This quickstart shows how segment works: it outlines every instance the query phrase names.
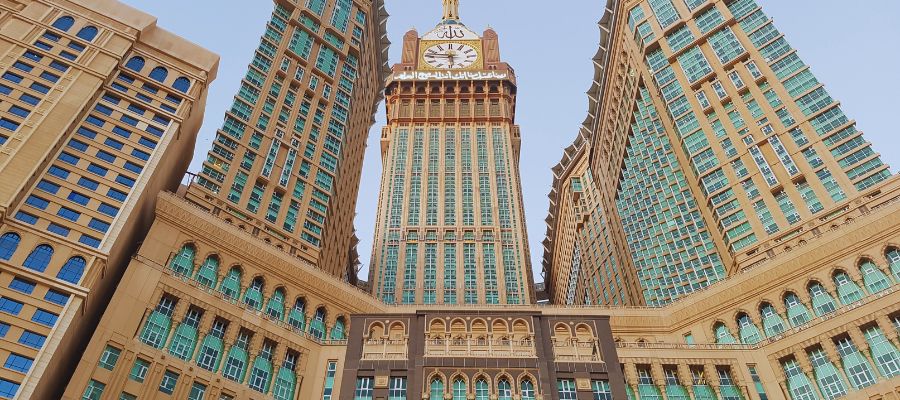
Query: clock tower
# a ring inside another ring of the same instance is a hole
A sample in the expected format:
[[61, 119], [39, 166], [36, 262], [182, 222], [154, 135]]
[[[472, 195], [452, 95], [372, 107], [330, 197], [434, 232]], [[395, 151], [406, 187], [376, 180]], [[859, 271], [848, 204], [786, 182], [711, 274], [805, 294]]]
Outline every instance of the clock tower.
[[457, 0], [444, 0], [444, 20], [421, 37], [414, 29], [405, 34], [401, 61], [394, 66], [386, 86], [387, 125], [382, 133], [383, 174], [369, 282], [375, 295], [390, 304], [527, 304], [533, 302], [532, 278], [522, 202], [519, 169], [520, 134], [515, 121], [516, 82], [513, 69], [500, 59], [498, 36], [491, 28], [479, 35], [460, 21]]

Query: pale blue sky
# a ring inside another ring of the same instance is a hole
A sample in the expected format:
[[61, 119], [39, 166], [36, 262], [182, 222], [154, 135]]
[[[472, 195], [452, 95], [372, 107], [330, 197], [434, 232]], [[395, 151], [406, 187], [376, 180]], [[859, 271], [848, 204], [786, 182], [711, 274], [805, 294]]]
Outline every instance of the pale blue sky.
[[[524, 199], [536, 280], [540, 281], [541, 242], [546, 228], [544, 221], [548, 207], [547, 195], [553, 178], [549, 169], [558, 162], [565, 147], [570, 144], [586, 115], [587, 101], [585, 94], [592, 76], [591, 56], [596, 52], [599, 36], [597, 26], [605, 0], [461, 0], [462, 21], [479, 33], [489, 25], [499, 33], [502, 57], [516, 69], [519, 84], [517, 118], [522, 130], [522, 167]], [[845, 0], [758, 0], [833, 96], [841, 101], [848, 115], [857, 120], [860, 128], [895, 171], [900, 164], [900, 143], [896, 119], [900, 109], [900, 78], [896, 72], [900, 61], [900, 23], [900, 2], [893, 0], [868, 0], [850, 3]], [[123, 0], [128, 4], [158, 17], [160, 25], [221, 55], [222, 59], [217, 80], [211, 87], [206, 115], [191, 170], [196, 172], [237, 89], [273, 7], [269, 0]], [[364, 169], [356, 222], [364, 266], [368, 267], [381, 171], [378, 139], [384, 110], [381, 106], [371, 134]], [[389, 37], [396, 45], [391, 47], [391, 62], [397, 61], [402, 35], [413, 26], [421, 33], [433, 27], [440, 17], [440, 0], [385, 0], [391, 17], [388, 22]]]

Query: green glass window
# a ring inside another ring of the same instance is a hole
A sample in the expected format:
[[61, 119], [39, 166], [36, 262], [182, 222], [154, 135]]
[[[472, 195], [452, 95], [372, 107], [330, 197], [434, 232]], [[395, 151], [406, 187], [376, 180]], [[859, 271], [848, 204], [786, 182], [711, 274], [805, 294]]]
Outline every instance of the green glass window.
[[649, 4], [661, 27], [665, 29], [679, 20], [680, 16], [671, 0], [650, 0]]
[[261, 351], [254, 361], [249, 378], [247, 383], [250, 388], [261, 393], [268, 393], [272, 378], [272, 361], [275, 345], [269, 341], [264, 341]]
[[331, 331], [331, 340], [336, 340], [338, 341], [346, 339], [345, 330], [345, 322], [343, 317], [338, 317]]
[[463, 247], [464, 277], [464, 300], [465, 304], [476, 304], [478, 301], [478, 284], [476, 258], [476, 249], [474, 244], [466, 243]]
[[405, 261], [402, 298], [402, 304], [414, 304], [416, 301], [416, 288], [417, 284], [416, 277], [416, 273], [418, 266], [418, 245], [414, 243], [407, 243], [405, 251]]
[[791, 400], [818, 400], [818, 397], [808, 377], [802, 371], [796, 360], [791, 359], [782, 364], [787, 380], [787, 387]]
[[102, 354], [99, 363], [100, 367], [111, 371], [114, 369], [117, 362], [121, 353], [121, 350], [112, 346], [107, 345]]
[[284, 314], [284, 303], [285, 297], [284, 290], [280, 288], [276, 289], [272, 296], [269, 300], [266, 307], [266, 314], [272, 318], [278, 320], [283, 320]]
[[129, 379], [141, 383], [143, 383], [146, 377], [147, 372], [149, 371], [149, 367], [150, 363], [147, 361], [139, 358], [135, 360], [129, 375]]
[[482, 379], [478, 379], [475, 384], [475, 400], [489, 400], [490, 392], [489, 385], [486, 380]]
[[184, 360], [189, 360], [193, 358], [195, 348], [197, 344], [199, 323], [202, 315], [202, 310], [197, 308], [191, 307], [186, 314], [183, 320], [176, 329], [172, 340], [169, 347], [169, 353], [178, 358]]
[[288, 322], [295, 330], [304, 331], [306, 322], [305, 311], [305, 302], [303, 298], [297, 298], [292, 309], [291, 310], [288, 318]]
[[808, 309], [805, 304], [802, 303], [797, 295], [792, 292], [788, 292], [784, 298], [784, 304], [787, 311], [787, 316], [790, 324], [795, 327], [804, 325], [809, 322], [811, 318]]
[[166, 370], [162, 379], [160, 382], [159, 388], [158, 390], [163, 393], [171, 395], [174, 391], [178, 381], [180, 374], [170, 370]]
[[250, 337], [246, 331], [241, 331], [238, 336], [236, 341], [232, 346], [228, 354], [222, 373], [226, 378], [239, 383], [243, 383], [244, 377], [247, 369], [248, 357], [247, 351]]
[[[467, 400], [467, 386], [465, 381], [461, 378], [457, 378], [453, 384], [453, 400]], [[523, 393], [525, 392], [524, 388], [525, 382], [523, 382]], [[523, 397], [524, 400], [524, 394]]]
[[84, 400], [100, 400], [105, 389], [106, 385], [93, 379], [92, 378], [89, 382], [81, 399]]
[[[369, 400], [373, 399], [373, 379], [370, 377], [363, 377], [357, 379], [357, 383], [354, 395], [354, 400]], [[439, 397], [434, 397], [434, 393], [433, 389], [432, 390], [432, 398], [436, 398], [443, 399], [443, 392], [442, 390]], [[434, 384], [432, 382], [432, 388]]]
[[147, 319], [144, 327], [140, 336], [140, 340], [144, 343], [155, 348], [161, 348], [166, 341], [171, 323], [171, 318], [176, 302], [174, 299], [164, 295], [160, 300], [157, 306], [150, 314]]
[[[535, 400], [535, 389], [534, 385], [531, 380], [527, 379], [522, 380], [520, 385], [521, 395], [522, 400]], [[454, 393], [456, 393], [455, 386], [456, 388], [456, 383], [454, 383]], [[465, 390], [465, 385], [463, 381], [463, 393]], [[462, 382], [461, 380], [457, 380], [457, 382]], [[462, 398], [465, 399], [464, 395]], [[456, 400], [456, 397], [453, 398]]]
[[836, 305], [834, 299], [820, 283], [816, 282], [812, 282], [808, 288], [809, 293], [812, 300], [813, 309], [816, 316], [822, 316], [836, 311]]
[[692, 84], [709, 74], [713, 71], [709, 63], [700, 48], [696, 46], [694, 46], [678, 57], [678, 61], [685, 75]]
[[838, 271], [834, 274], [833, 279], [837, 289], [839, 299], [842, 305], [846, 305], [861, 300], [863, 296], [863, 292], [855, 282], [843, 271]]
[[185, 244], [173, 258], [171, 262], [171, 268], [176, 274], [186, 276], [192, 276], [194, 268], [195, 249], [193, 245], [189, 244]]
[[324, 339], [326, 331], [325, 322], [326, 315], [326, 311], [324, 307], [319, 307], [316, 312], [314, 317], [310, 323], [309, 330], [309, 334], [315, 338], [319, 340]]
[[860, 270], [862, 274], [863, 282], [865, 284], [867, 291], [871, 294], [878, 293], [887, 289], [892, 285], [889, 277], [877, 266], [870, 260], [864, 260], [860, 265]]
[[219, 289], [221, 293], [231, 300], [235, 300], [239, 298], [241, 290], [240, 283], [241, 285], [241, 270], [234, 266], [223, 280]]
[[760, 313], [762, 317], [763, 326], [766, 336], [771, 337], [783, 333], [786, 329], [784, 321], [771, 304], [767, 303], [763, 303], [760, 308]]
[[[649, 367], [637, 367], [638, 383], [638, 395], [641, 400], [663, 400], [663, 396], [658, 386], [654, 382]], [[572, 393], [571, 397], [562, 397], [562, 392], [560, 398], [572, 399], [576, 399], [573, 384]]]
[[814, 376], [817, 384], [823, 396], [829, 400], [841, 397], [847, 395], [847, 387], [839, 371], [831, 361], [823, 349], [819, 347], [807, 351], [811, 363], [813, 367]]
[[253, 309], [260, 310], [262, 309], [264, 284], [262, 277], [255, 277], [250, 286], [246, 291], [244, 295], [243, 301], [245, 305]]
[[872, 358], [875, 362], [879, 373], [886, 378], [890, 378], [900, 374], [900, 353], [892, 342], [887, 339], [880, 327], [876, 326], [871, 326], [863, 330], [865, 338], [868, 343]]
[[714, 327], [714, 332], [716, 340], [716, 343], [723, 344], [731, 344], [736, 343], [735, 339], [724, 323], [718, 322]]
[[498, 383], [498, 400], [512, 400], [513, 393], [512, 391], [512, 387], [509, 381], [505, 378], [501, 378]]
[[337, 361], [329, 361], [327, 365], [326, 374], [324, 385], [323, 396], [323, 400], [332, 400], [333, 393], [335, 381], [335, 377], [337, 366]]
[[444, 304], [457, 304], [456, 255], [456, 245], [447, 243], [448, 244], [444, 244]]
[[218, 280], [218, 275], [219, 261], [217, 257], [209, 255], [200, 267], [197, 274], [196, 279], [198, 283], [209, 288], [215, 288]]
[[296, 388], [296, 366], [298, 358], [298, 355], [292, 351], [288, 351], [276, 377], [273, 393], [274, 400], [293, 400]]
[[200, 347], [196, 361], [198, 366], [206, 370], [214, 372], [218, 371], [224, 348], [223, 338], [227, 327], [227, 322], [217, 318], [213, 323], [212, 327], [205, 337]]
[[745, 313], [740, 313], [737, 318], [737, 322], [739, 327], [739, 334], [742, 344], [755, 344], [760, 342], [763, 338], [762, 334], [754, 323], [749, 315]]
[[[690, 397], [685, 387], [679, 382], [676, 368], [664, 367], [665, 389], [667, 400], [690, 400]], [[595, 388], [594, 399], [611, 399], [611, 397], [598, 397]], [[608, 390], [608, 383], [607, 385], [607, 392]]]
[[[593, 400], [613, 400], [611, 389], [608, 381], [604, 380], [591, 380], [592, 388]], [[669, 399], [676, 400], [670, 395]], [[685, 391], [685, 397], [687, 394]]]
[[843, 337], [835, 342], [846, 375], [855, 389], [860, 389], [875, 384], [875, 375], [868, 361], [859, 351], [849, 337]]
[[390, 384], [388, 392], [388, 400], [407, 400], [407, 383], [405, 377], [390, 377]]
[[886, 257], [887, 261], [890, 265], [890, 269], [895, 281], [900, 283], [900, 251], [896, 248], [890, 248], [886, 253]]
[[193, 382], [191, 389], [189, 393], [188, 400], [203, 400], [206, 394], [207, 386], [199, 382]]

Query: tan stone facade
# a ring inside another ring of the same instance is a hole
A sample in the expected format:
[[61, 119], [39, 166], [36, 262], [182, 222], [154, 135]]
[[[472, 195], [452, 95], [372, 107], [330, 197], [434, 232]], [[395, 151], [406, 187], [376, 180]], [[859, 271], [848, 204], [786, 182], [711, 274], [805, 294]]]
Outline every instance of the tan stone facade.
[[176, 189], [190, 158], [203, 115], [208, 84], [215, 78], [218, 57], [156, 26], [156, 19], [115, 1], [7, 1], [0, 4], [0, 96], [2, 103], [0, 142], [0, 282], [4, 313], [0, 318], [0, 356], [7, 367], [0, 372], [0, 397], [51, 398], [57, 396], [101, 315], [123, 273], [129, 257], [149, 227], [158, 191]]

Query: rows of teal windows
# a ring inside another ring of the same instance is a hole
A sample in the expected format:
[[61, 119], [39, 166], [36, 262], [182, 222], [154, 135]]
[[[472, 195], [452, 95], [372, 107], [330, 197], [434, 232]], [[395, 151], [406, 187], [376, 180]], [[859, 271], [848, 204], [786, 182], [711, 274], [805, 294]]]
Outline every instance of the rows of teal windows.
[[[327, 331], [326, 322], [327, 313], [324, 307], [319, 307], [307, 325], [305, 312], [306, 302], [303, 297], [298, 297], [290, 311], [286, 310], [286, 295], [284, 289], [279, 286], [268, 299], [264, 299], [265, 283], [264, 279], [259, 276], [254, 278], [241, 296], [242, 271], [238, 266], [232, 267], [224, 278], [219, 283], [219, 259], [214, 256], [207, 257], [196, 272], [194, 271], [196, 250], [192, 244], [185, 244], [172, 258], [170, 267], [175, 274], [193, 279], [201, 285], [211, 289], [218, 289], [222, 294], [233, 301], [242, 301], [245, 306], [260, 311], [264, 311], [270, 318], [285, 322], [298, 331], [306, 331], [309, 335], [318, 340], [325, 340]], [[330, 331], [329, 340], [342, 340], [346, 338], [345, 321], [343, 316], [337, 318]]]
[[[762, 331], [747, 312], [738, 313], [736, 320], [738, 328], [738, 339], [735, 338], [724, 323], [718, 322], [713, 327], [716, 343], [728, 344], [732, 343], [755, 344], [768, 337], [776, 337], [792, 327], [799, 327], [811, 321], [813, 316], [822, 317], [837, 310], [837, 304], [831, 294], [817, 281], [812, 281], [807, 288], [812, 307], [812, 313], [794, 292], [787, 292], [784, 296], [783, 301], [787, 316], [786, 320], [779, 314], [771, 303], [764, 302], [760, 305], [759, 312], [763, 327]], [[867, 294], [873, 295], [889, 289], [891, 285], [900, 281], [900, 249], [889, 249], [886, 254], [891, 270], [891, 276], [887, 275], [871, 260], [864, 260], [858, 265], [863, 282], [862, 288], [844, 270], [836, 270], [832, 276], [840, 305], [848, 305], [862, 300]]]
[[[520, 400], [534, 400], [537, 394], [535, 386], [530, 378], [525, 378], [520, 381], [518, 389], [514, 388], [510, 380], [503, 378], [497, 381], [496, 392], [491, 394], [491, 385], [486, 378], [477, 378], [474, 385], [470, 388], [467, 379], [461, 377], [451, 378], [452, 384], [447, 384], [442, 377], [435, 377], [430, 380], [427, 390], [430, 399], [444, 399], [448, 394], [452, 400], [469, 400], [473, 394], [475, 400], [487, 400], [491, 399], [504, 400], [512, 400], [517, 393]], [[373, 377], [359, 377], [357, 381], [353, 400], [372, 400], [374, 395]], [[407, 400], [407, 385], [405, 377], [391, 377], [389, 384], [388, 400]], [[595, 400], [610, 400], [612, 397], [596, 397], [597, 393], [604, 395], [609, 394], [609, 386], [607, 381], [595, 381]]]
[[[35, 247], [26, 258], [23, 264], [24, 267], [37, 272], [44, 272], [52, 260], [54, 252], [54, 248], [47, 244], [42, 244]], [[68, 259], [57, 274], [58, 279], [74, 284], [78, 284], [83, 276], [86, 266], [86, 260], [80, 256], [73, 256]], [[0, 236], [0, 260], [6, 261], [10, 260], [17, 250], [21, 237], [16, 233], [12, 232], [8, 232]]]
[[[879, 326], [872, 325], [861, 329], [870, 351], [868, 357], [861, 351], [849, 336], [836, 337], [833, 342], [840, 360], [836, 363], [831, 360], [822, 346], [807, 348], [806, 354], [813, 368], [811, 377], [802, 371], [795, 356], [782, 360], [782, 367], [785, 373], [787, 389], [791, 400], [816, 400], [821, 399], [830, 400], [846, 396], [850, 390], [859, 390], [874, 384], [880, 379], [888, 380], [900, 374], [900, 353], [895, 345], [886, 336]], [[900, 330], [900, 319], [895, 316], [894, 325]], [[875, 368], [871, 367], [874, 361]]]
[[[226, 356], [224, 339], [229, 322], [218, 317], [214, 320], [210, 329], [200, 342], [199, 324], [203, 314], [203, 309], [191, 306], [183, 319], [174, 330], [167, 351], [173, 356], [186, 361], [194, 361], [199, 367], [212, 372], [221, 372], [223, 376], [235, 382], [247, 384], [251, 389], [263, 393], [273, 393], [276, 399], [292, 399], [296, 383], [296, 370], [299, 354], [290, 350], [286, 352], [285, 357], [277, 373], [273, 366], [273, 359], [276, 343], [264, 339], [259, 355], [250, 364], [249, 355], [249, 345], [253, 333], [241, 328]], [[172, 322], [171, 319], [177, 300], [168, 296], [163, 296], [157, 306], [149, 316], [139, 336], [142, 343], [161, 350], [167, 342]], [[274, 387], [271, 385], [274, 377]]]
[[[636, 366], [637, 377], [636, 388], [626, 384], [626, 395], [629, 400], [664, 400], [663, 391], [667, 399], [686, 399], [691, 398], [687, 387], [679, 378], [676, 368], [664, 367], [664, 382], [654, 382], [649, 365]], [[693, 398], [699, 400], [715, 400], [719, 398], [723, 400], [745, 400], [742, 390], [734, 381], [730, 367], [724, 366], [716, 366], [715, 370], [717, 377], [720, 397], [716, 396], [715, 390], [706, 376], [703, 366], [689, 366]], [[765, 396], [764, 390], [758, 389], [761, 394]], [[560, 397], [574, 399], [576, 397]]]
[[[280, 370], [272, 393], [274, 398], [280, 400], [290, 400], [294, 398], [296, 386], [295, 370], [297, 357], [296, 353], [288, 352], [285, 357], [285, 362]], [[268, 357], [269, 363], [260, 362], [255, 364], [251, 380], [247, 384], [253, 389], [264, 393], [268, 392], [267, 376], [271, 374], [271, 347], [263, 346], [262, 357]], [[107, 345], [101, 355], [98, 366], [103, 369], [113, 372], [119, 361], [122, 350], [112, 345]], [[133, 364], [128, 375], [129, 379], [138, 383], [144, 383], [150, 368], [151, 362], [138, 357]], [[173, 395], [181, 375], [176, 371], [166, 370], [160, 380], [158, 391], [166, 395]], [[106, 384], [92, 379], [86, 387], [82, 399], [87, 400], [100, 400], [106, 388]], [[206, 394], [207, 384], [195, 381], [187, 395], [187, 400], [203, 400]], [[122, 392], [119, 398], [125, 400], [135, 400], [136, 396], [126, 392]], [[268, 370], [265, 365], [269, 365]]]

